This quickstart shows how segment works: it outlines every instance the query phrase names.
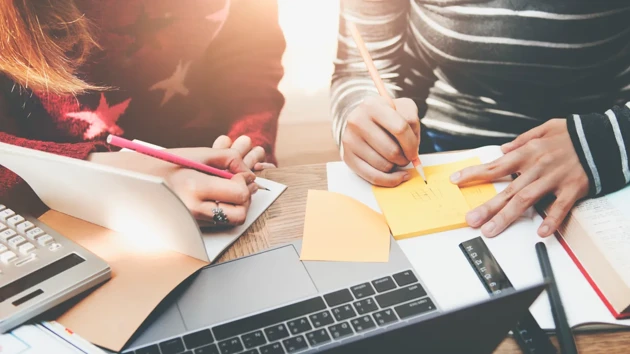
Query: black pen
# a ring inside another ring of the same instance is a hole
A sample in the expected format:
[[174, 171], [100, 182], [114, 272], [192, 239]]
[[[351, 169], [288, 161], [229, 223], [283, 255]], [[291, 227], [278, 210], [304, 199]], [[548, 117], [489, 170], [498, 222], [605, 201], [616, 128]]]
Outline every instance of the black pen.
[[537, 254], [542, 273], [544, 278], [549, 284], [547, 290], [553, 317], [556, 329], [556, 334], [560, 347], [560, 352], [563, 354], [569, 354], [578, 353], [571, 329], [568, 323], [557, 286], [547, 251], [546, 246], [543, 242], [538, 242], [535, 247], [536, 247]]

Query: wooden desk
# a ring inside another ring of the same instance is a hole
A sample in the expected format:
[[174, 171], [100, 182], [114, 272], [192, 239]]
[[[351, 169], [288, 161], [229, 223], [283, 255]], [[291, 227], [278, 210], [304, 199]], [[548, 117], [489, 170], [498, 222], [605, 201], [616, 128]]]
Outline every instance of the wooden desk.
[[[266, 170], [262, 172], [261, 176], [287, 185], [288, 189], [284, 193], [222, 257], [219, 261], [220, 262], [251, 254], [265, 249], [271, 246], [285, 243], [302, 237], [307, 189], [327, 190], [326, 164], [319, 164]], [[616, 332], [605, 332], [576, 335], [577, 346], [581, 353], [630, 353], [630, 331], [618, 331]], [[521, 353], [514, 340], [510, 338], [506, 338], [495, 353]], [[556, 347], [558, 343], [552, 338]]]

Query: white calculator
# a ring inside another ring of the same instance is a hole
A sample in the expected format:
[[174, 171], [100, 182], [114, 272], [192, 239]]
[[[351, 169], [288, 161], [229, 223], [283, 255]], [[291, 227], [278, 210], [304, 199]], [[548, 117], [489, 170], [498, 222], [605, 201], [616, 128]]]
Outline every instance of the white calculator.
[[18, 214], [6, 206], [0, 204], [0, 333], [4, 333], [11, 329], [69, 299], [111, 278], [111, 270], [108, 264], [92, 253], [56, 232], [33, 217]]

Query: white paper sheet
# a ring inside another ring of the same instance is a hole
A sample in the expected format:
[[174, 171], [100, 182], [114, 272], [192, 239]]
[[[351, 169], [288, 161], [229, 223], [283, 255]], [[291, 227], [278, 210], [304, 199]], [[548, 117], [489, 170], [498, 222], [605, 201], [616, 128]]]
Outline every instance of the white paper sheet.
[[[526, 214], [497, 237], [483, 239], [516, 289], [542, 282], [542, 276], [534, 245], [541, 240], [546, 243], [569, 323], [573, 327], [584, 324], [601, 323], [630, 326], [630, 320], [615, 320], [583, 276], [555, 237], [541, 239], [536, 232], [543, 219], [531, 208]], [[408, 258], [435, 298], [434, 300], [445, 310], [461, 307], [489, 296], [458, 246], [462, 242], [481, 235], [480, 231], [470, 228], [463, 228], [435, 234], [397, 241]], [[355, 174], [342, 162], [333, 162], [327, 164], [328, 189], [354, 198], [380, 212], [369, 184]], [[463, 152], [421, 156], [422, 163], [427, 166], [452, 162], [476, 156], [484, 163], [489, 162], [501, 156], [501, 151], [496, 145]], [[543, 293], [530, 308], [531, 312], [543, 329], [551, 330], [555, 328], [547, 296]], [[503, 190], [510, 182], [499, 182], [494, 184], [497, 191]]]
[[104, 351], [81, 338], [76, 334], [66, 330], [63, 326], [55, 322], [44, 322], [37, 324], [29, 324], [21, 326], [7, 333], [0, 335], [0, 354], [48, 354], [52, 353], [59, 354], [105, 354]]

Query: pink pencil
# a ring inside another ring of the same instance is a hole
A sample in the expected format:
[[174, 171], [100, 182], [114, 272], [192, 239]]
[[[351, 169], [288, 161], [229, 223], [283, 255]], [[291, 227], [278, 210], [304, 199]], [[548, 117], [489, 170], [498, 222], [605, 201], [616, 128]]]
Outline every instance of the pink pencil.
[[[181, 157], [170, 153], [164, 150], [159, 150], [113, 135], [109, 135], [107, 138], [107, 143], [120, 148], [125, 148], [140, 153], [168, 162], [184, 167], [192, 169], [226, 179], [230, 179], [235, 175], [225, 170], [223, 170]], [[269, 189], [258, 185], [258, 188], [269, 191]]]

